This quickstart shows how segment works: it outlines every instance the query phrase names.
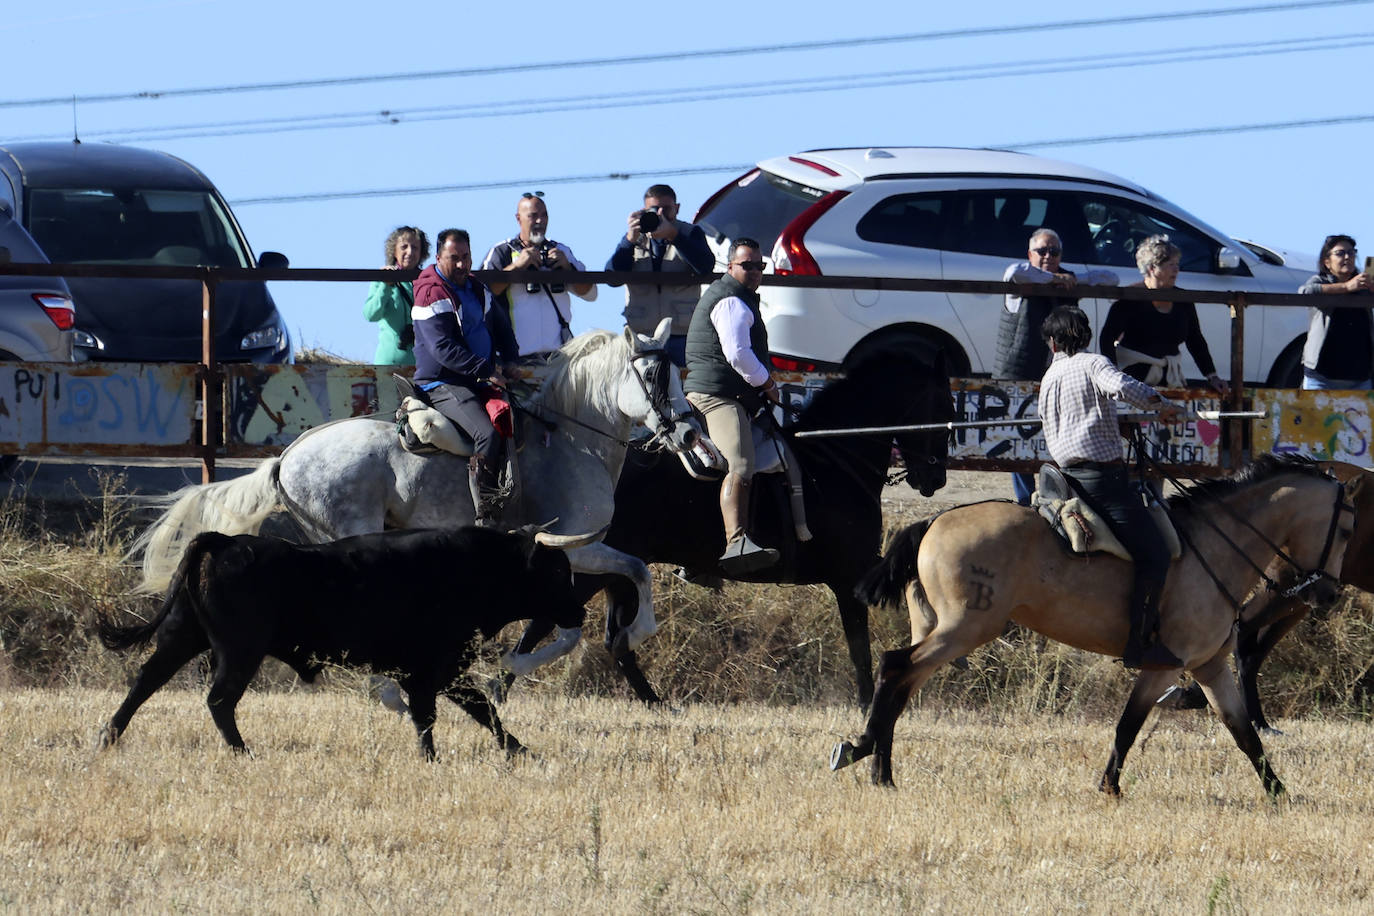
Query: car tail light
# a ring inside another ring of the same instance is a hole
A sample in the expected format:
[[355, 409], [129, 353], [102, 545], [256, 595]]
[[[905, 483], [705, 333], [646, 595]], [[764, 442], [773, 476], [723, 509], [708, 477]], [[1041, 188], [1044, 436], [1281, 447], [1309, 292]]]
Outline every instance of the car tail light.
[[847, 195], [849, 191], [833, 191], [823, 197], [790, 222], [779, 236], [773, 250], [772, 257], [775, 273], [779, 275], [822, 275], [819, 266], [804, 245], [804, 235], [815, 223], [824, 214]]
[[52, 294], [34, 293], [33, 298], [59, 330], [70, 330], [74, 325], [74, 305], [68, 297]]
[[808, 361], [772, 354], [770, 360], [774, 368], [784, 371], [797, 372], [814, 372], [818, 370], [817, 364]]

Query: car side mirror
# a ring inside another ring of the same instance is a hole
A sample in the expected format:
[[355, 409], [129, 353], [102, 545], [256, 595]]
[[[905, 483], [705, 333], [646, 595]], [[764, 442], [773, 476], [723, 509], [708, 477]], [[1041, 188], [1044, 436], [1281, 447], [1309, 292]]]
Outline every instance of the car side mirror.
[[267, 269], [285, 269], [289, 267], [289, 259], [282, 253], [271, 251], [264, 251], [259, 255], [257, 267]]
[[1222, 247], [1217, 254], [1217, 265], [1220, 272], [1228, 272], [1233, 271], [1240, 267], [1242, 262], [1241, 255], [1236, 249], [1228, 247]]

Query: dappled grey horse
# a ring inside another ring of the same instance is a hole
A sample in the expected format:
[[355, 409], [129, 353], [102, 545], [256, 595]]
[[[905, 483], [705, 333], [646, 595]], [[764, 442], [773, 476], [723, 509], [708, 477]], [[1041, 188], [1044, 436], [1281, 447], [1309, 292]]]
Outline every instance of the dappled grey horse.
[[[421, 457], [402, 449], [390, 416], [343, 419], [312, 429], [250, 475], [227, 481], [188, 487], [162, 499], [166, 511], [140, 536], [131, 553], [141, 555], [145, 590], [164, 591], [188, 543], [200, 532], [256, 533], [270, 513], [283, 508], [314, 542], [394, 528], [456, 527], [473, 522], [465, 459], [446, 453]], [[496, 521], [503, 527], [552, 523], [551, 533], [569, 534], [606, 529], [613, 516], [615, 486], [625, 459], [630, 432], [638, 423], [647, 426], [657, 441], [676, 453], [691, 449], [700, 436], [682, 392], [680, 377], [663, 350], [670, 329], [666, 319], [654, 336], [594, 331], [573, 338], [555, 355], [541, 389], [517, 413], [523, 445], [518, 453], [520, 489]], [[597, 542], [568, 552], [574, 572], [622, 575], [634, 583], [638, 597], [637, 613], [618, 636], [613, 651], [630, 651], [656, 631], [648, 570], [642, 560]], [[568, 653], [580, 637], [580, 629], [561, 630], [550, 646], [509, 659], [510, 668], [520, 674]], [[397, 600], [404, 601], [404, 583], [398, 583]]]

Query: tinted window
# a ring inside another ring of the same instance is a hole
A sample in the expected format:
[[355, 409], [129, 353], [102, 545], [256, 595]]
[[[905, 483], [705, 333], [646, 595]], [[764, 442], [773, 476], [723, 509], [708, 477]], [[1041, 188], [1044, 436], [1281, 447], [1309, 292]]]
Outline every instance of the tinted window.
[[246, 267], [250, 264], [221, 204], [209, 193], [197, 191], [82, 189], [31, 189], [26, 216], [30, 233], [51, 261], [69, 263], [85, 262]]
[[962, 193], [955, 199], [950, 220], [950, 233], [945, 247], [951, 250], [1018, 260], [1026, 257], [1030, 235], [1038, 228], [1049, 227], [1058, 232], [1065, 246], [1064, 261], [1082, 260], [1090, 248], [1082, 218], [1075, 204], [1063, 194], [1008, 190]]
[[741, 179], [724, 193], [707, 209], [700, 214], [697, 221], [708, 234], [733, 240], [744, 236], [758, 240], [766, 254], [788, 223], [825, 195], [824, 191], [812, 188], [767, 172], [755, 172]]
[[943, 234], [942, 211], [946, 199], [938, 195], [898, 195], [884, 200], [867, 213], [857, 224], [856, 231], [860, 238], [873, 242], [924, 248], [940, 248]]
[[1138, 244], [1151, 235], [1166, 234], [1181, 250], [1180, 270], [1204, 273], [1217, 273], [1217, 255], [1220, 245], [1209, 237], [1174, 218], [1140, 204], [1115, 198], [1092, 195], [1081, 195], [1083, 213], [1091, 233], [1096, 263], [1136, 270], [1135, 249]]

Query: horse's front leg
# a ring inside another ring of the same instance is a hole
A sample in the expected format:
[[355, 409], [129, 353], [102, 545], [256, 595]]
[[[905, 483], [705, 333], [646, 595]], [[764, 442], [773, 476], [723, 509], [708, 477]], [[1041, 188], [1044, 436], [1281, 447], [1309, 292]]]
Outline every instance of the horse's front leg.
[[1100, 791], [1113, 796], [1120, 796], [1120, 774], [1124, 761], [1142, 726], [1168, 682], [1178, 676], [1176, 671], [1150, 671], [1140, 671], [1117, 726], [1112, 752], [1099, 785]]
[[600, 543], [569, 550], [567, 555], [574, 572], [619, 575], [634, 583], [637, 596], [637, 607], [634, 619], [611, 642], [610, 648], [612, 655], [617, 657], [635, 649], [656, 632], [657, 625], [653, 609], [650, 573], [644, 562], [633, 556]]
[[1275, 799], [1284, 794], [1286, 789], [1269, 764], [1260, 738], [1250, 720], [1235, 682], [1227, 665], [1224, 654], [1220, 654], [1193, 673], [1212, 707], [1231, 733], [1239, 748], [1247, 755], [1260, 778], [1267, 794]]

